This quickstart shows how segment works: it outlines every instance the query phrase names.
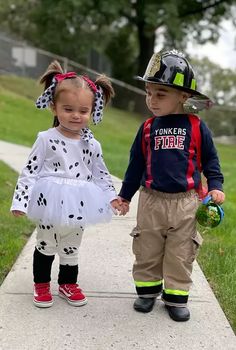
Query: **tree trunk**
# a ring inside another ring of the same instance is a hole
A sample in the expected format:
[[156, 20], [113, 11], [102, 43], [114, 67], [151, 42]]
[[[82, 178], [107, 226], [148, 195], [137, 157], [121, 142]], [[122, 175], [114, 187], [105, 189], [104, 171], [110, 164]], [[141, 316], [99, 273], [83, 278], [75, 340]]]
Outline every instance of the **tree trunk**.
[[145, 72], [148, 63], [154, 51], [155, 39], [155, 29], [153, 29], [153, 33], [145, 33], [144, 24], [145, 23], [139, 23], [138, 26], [138, 35], [139, 47], [138, 68], [137, 73], [142, 76]]

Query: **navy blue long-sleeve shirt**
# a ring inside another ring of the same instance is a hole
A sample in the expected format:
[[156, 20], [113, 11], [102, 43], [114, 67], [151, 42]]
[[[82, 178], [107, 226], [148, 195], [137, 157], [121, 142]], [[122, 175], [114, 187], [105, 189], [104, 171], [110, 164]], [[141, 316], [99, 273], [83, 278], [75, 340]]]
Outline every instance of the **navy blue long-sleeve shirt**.
[[[141, 126], [132, 145], [130, 153], [130, 160], [119, 195], [126, 200], [130, 201], [140, 185], [164, 192], [171, 193], [185, 192], [192, 189], [197, 189], [201, 180], [201, 175], [197, 160], [197, 148], [195, 143], [193, 147], [193, 128], [188, 115], [184, 114], [179, 115], [173, 114], [154, 118], [150, 129], [150, 133], [144, 142], [144, 122]], [[207, 180], [208, 191], [215, 189], [222, 190], [223, 178], [220, 168], [218, 156], [212, 139], [211, 132], [203, 121], [199, 120], [200, 133], [201, 137], [201, 164], [203, 173]]]

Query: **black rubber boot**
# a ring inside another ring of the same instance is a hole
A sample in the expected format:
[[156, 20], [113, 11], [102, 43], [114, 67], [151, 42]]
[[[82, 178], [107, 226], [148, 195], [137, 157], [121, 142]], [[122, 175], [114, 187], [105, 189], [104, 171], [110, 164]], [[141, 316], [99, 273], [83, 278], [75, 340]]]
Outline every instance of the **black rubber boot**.
[[187, 307], [180, 307], [165, 305], [165, 306], [168, 311], [170, 318], [174, 320], [174, 321], [181, 322], [188, 321], [190, 318], [190, 313]]
[[147, 313], [151, 311], [152, 311], [154, 305], [156, 300], [157, 299], [153, 297], [151, 298], [146, 298], [140, 297], [136, 299], [133, 306], [136, 311], [140, 312]]

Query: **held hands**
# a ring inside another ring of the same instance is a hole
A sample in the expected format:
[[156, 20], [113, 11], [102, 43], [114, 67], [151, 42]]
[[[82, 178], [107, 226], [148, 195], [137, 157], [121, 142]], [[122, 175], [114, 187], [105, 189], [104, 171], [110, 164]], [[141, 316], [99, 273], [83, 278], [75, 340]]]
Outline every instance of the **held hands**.
[[129, 210], [129, 202], [126, 200], [120, 197], [117, 197], [117, 199], [113, 200], [111, 203], [112, 208], [114, 209], [114, 212], [117, 216], [118, 212], [120, 216], [123, 215], [123, 216], [126, 215]]
[[13, 216], [18, 217], [23, 216], [26, 214], [24, 212], [17, 210], [12, 210], [12, 212]]
[[118, 197], [118, 201], [119, 201], [121, 207], [121, 211], [120, 215], [124, 215], [123, 216], [127, 214], [129, 211], [129, 206], [130, 202], [121, 197]]
[[209, 194], [212, 198], [212, 201], [217, 204], [219, 205], [223, 203], [225, 199], [225, 195], [222, 191], [216, 190], [212, 190], [208, 192], [208, 196]]

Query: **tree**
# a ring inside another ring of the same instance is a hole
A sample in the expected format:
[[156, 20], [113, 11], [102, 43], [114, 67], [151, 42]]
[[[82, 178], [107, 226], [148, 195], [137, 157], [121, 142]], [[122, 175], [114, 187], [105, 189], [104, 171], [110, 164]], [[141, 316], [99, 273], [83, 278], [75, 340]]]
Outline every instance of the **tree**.
[[198, 85], [198, 90], [203, 91], [213, 100], [214, 104], [210, 110], [205, 110], [200, 113], [205, 120], [212, 131], [214, 136], [225, 135], [235, 135], [236, 133], [236, 72], [229, 69], [223, 69], [219, 66], [211, 62], [206, 58], [199, 60], [191, 60], [196, 74]]
[[[106, 23], [110, 28], [110, 38], [105, 51], [113, 62], [117, 60], [117, 56], [126, 60], [121, 54], [125, 46], [127, 51], [130, 46], [130, 60], [133, 58], [132, 67], [137, 74], [143, 74], [147, 65], [148, 61], [154, 50], [156, 41], [158, 41], [159, 29], [164, 37], [166, 49], [175, 47], [180, 49], [184, 49], [189, 38], [198, 42], [203, 43], [209, 40], [213, 41], [217, 41], [219, 33], [219, 25], [220, 19], [232, 16], [231, 15], [230, 9], [235, 0], [159, 0], [158, 2], [155, 0], [121, 0], [118, 2], [113, 1], [108, 4], [107, 0], [94, 1], [93, 7], [99, 15], [97, 18], [100, 23]], [[116, 38], [122, 39], [124, 31], [130, 34], [116, 50], [110, 49], [114, 47], [114, 33]], [[132, 45], [136, 41], [136, 50], [132, 49]], [[119, 76], [115, 77], [121, 77], [123, 71], [119, 71]], [[128, 62], [129, 67], [131, 62]]]
[[217, 41], [219, 32], [219, 23], [221, 19], [232, 16], [230, 9], [235, 0], [121, 0], [117, 1], [99, 0], [16, 0], [13, 7], [10, 0], [5, 0], [0, 11], [0, 22], [2, 27], [6, 26], [34, 44], [59, 54], [65, 55], [74, 60], [84, 60], [89, 49], [93, 47], [109, 56], [112, 63], [116, 78], [121, 78], [129, 82], [132, 78], [132, 74], [143, 74], [149, 59], [154, 50], [155, 44], [160, 38], [160, 30], [164, 37], [165, 43], [165, 48], [173, 48], [184, 49], [189, 38], [202, 43], [208, 40]]
[[[1, 28], [18, 36], [18, 38], [24, 39], [35, 46], [52, 52], [59, 55], [64, 56], [81, 63], [86, 64], [86, 58], [91, 47], [96, 47], [100, 52], [105, 48], [105, 37], [108, 30], [105, 24], [100, 26], [99, 21], [96, 17], [96, 9], [93, 9], [93, 1], [87, 0], [15, 0], [13, 5], [11, 0], [6, 0], [0, 7], [0, 18]], [[102, 41], [100, 36], [104, 36]]]

